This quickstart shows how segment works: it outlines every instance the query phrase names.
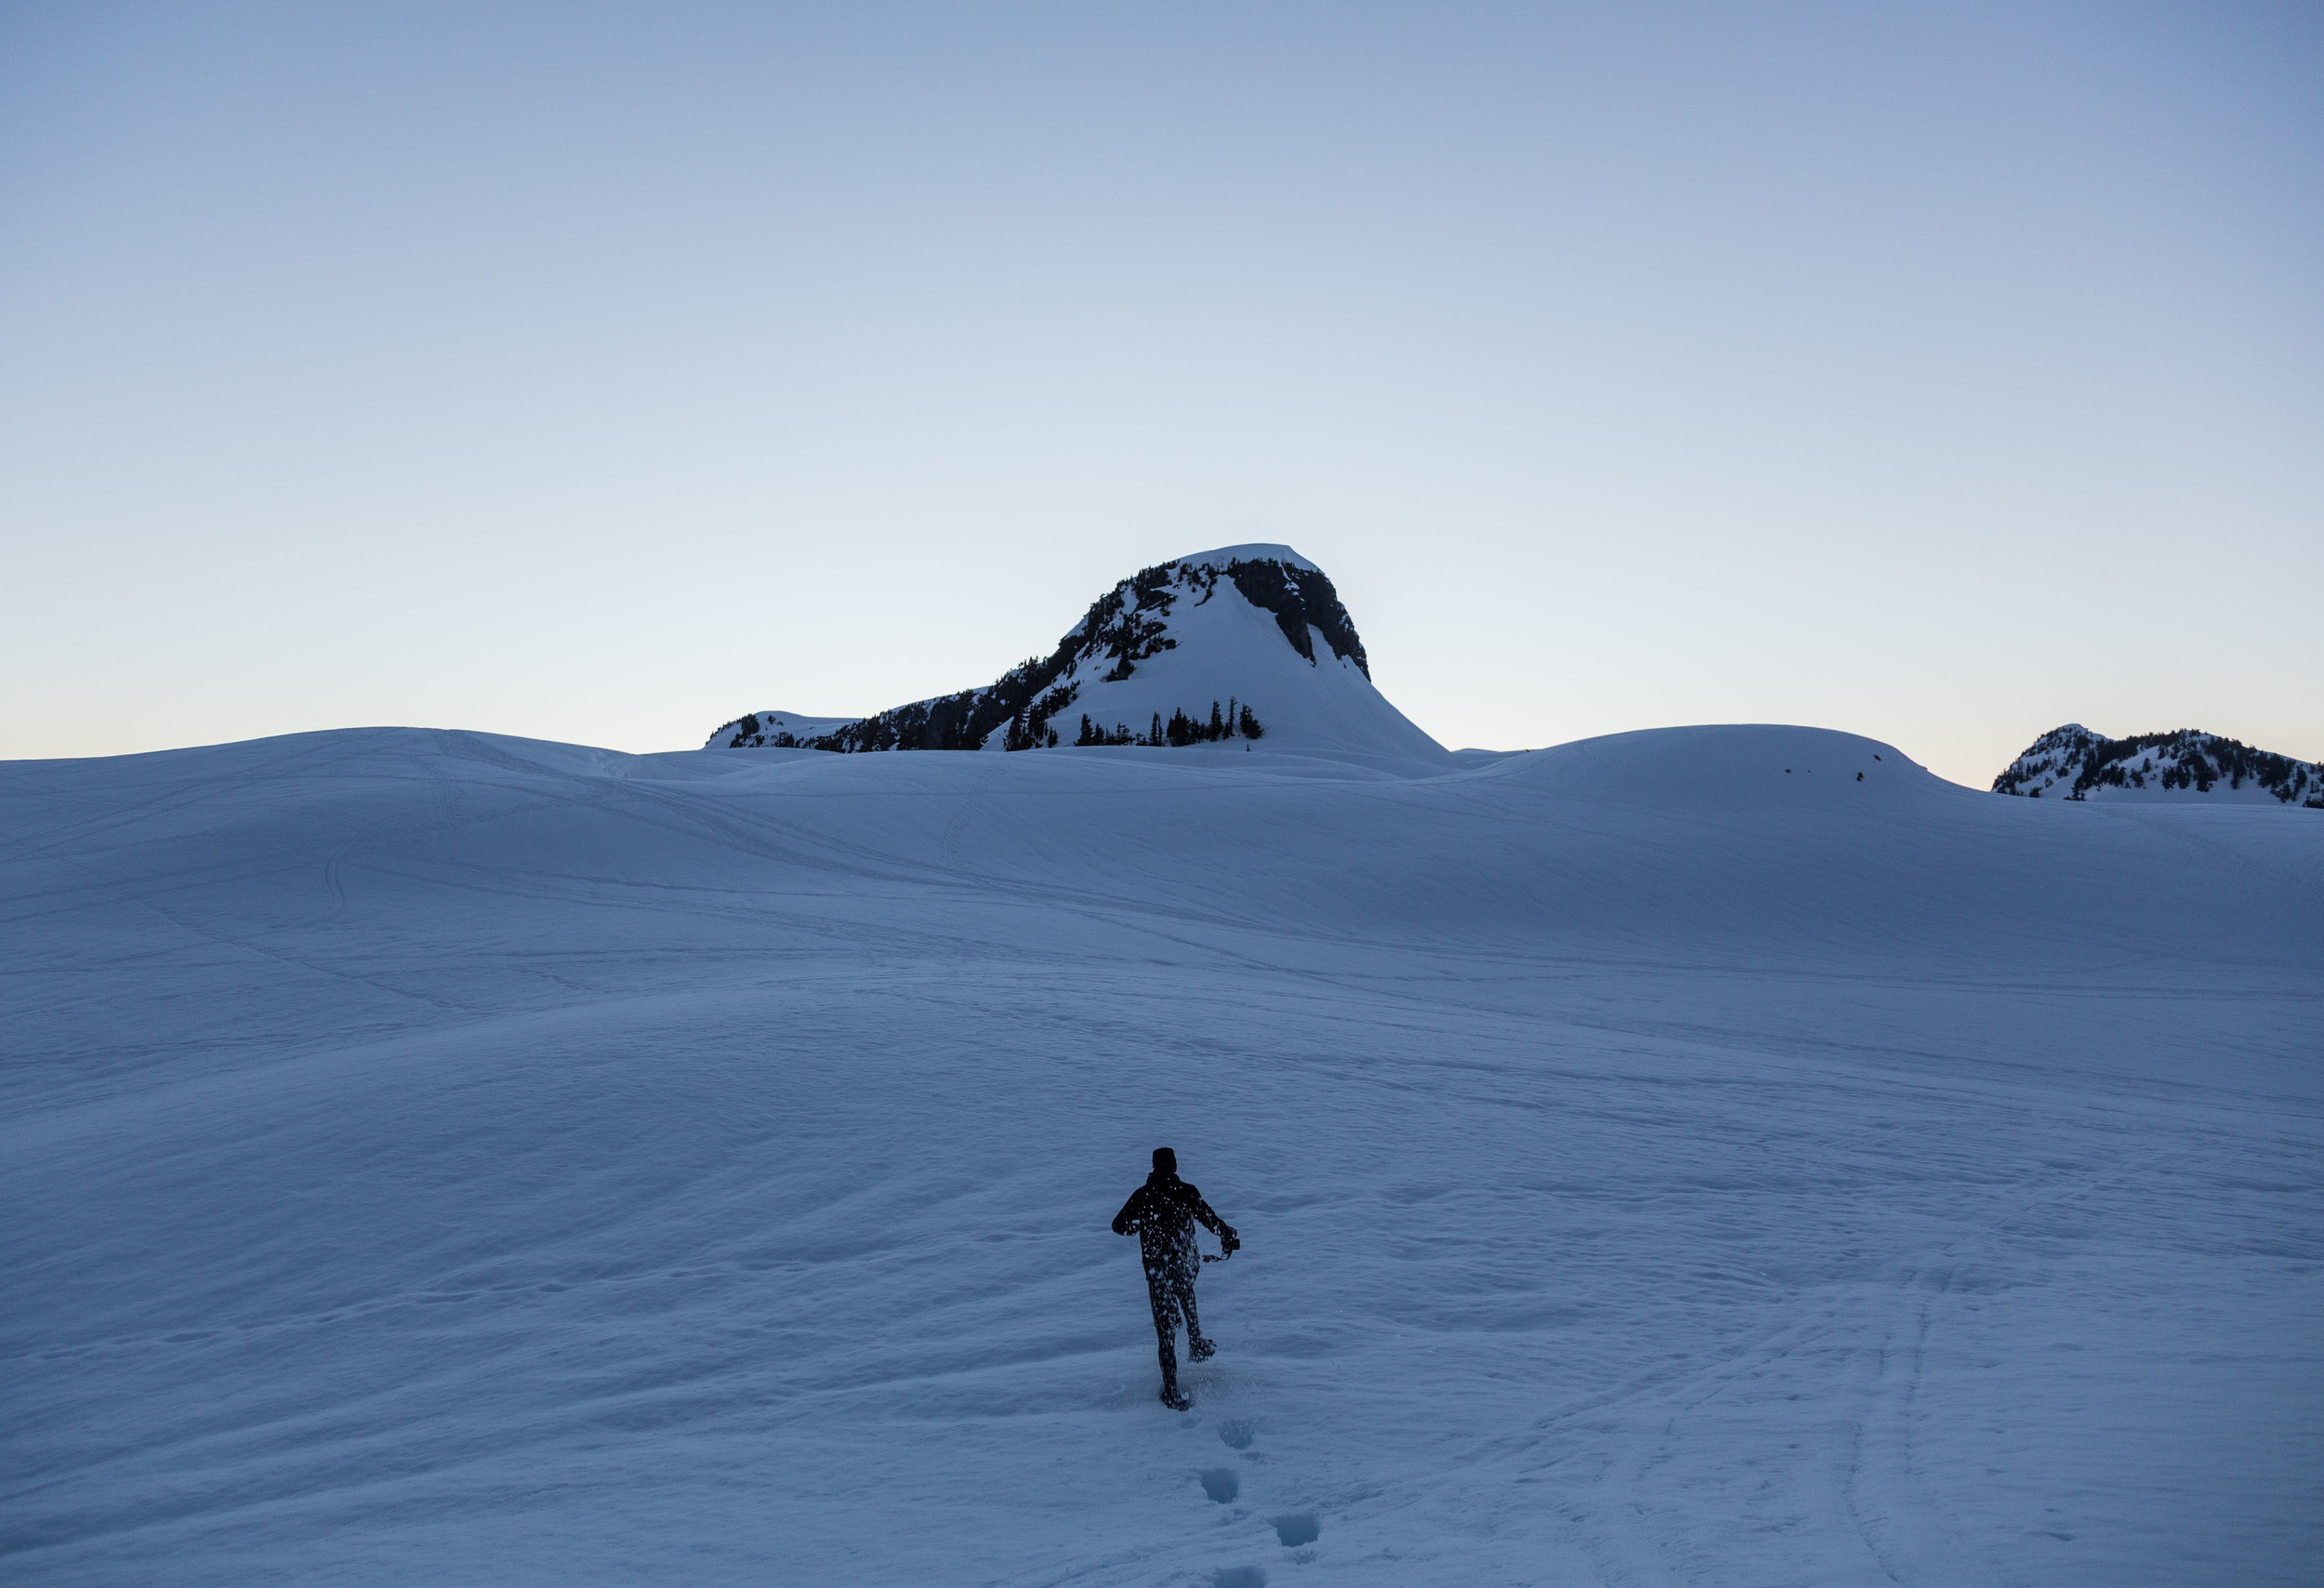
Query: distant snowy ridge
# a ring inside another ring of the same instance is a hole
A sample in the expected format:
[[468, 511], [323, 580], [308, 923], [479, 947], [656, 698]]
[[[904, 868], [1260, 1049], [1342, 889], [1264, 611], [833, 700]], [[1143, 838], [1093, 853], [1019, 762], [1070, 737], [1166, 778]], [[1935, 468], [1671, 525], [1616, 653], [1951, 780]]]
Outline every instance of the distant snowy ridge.
[[781, 712], [757, 712], [724, 723], [709, 737], [706, 748], [795, 748], [843, 752], [905, 749], [1014, 750], [1103, 745], [1183, 747], [1270, 737], [1289, 745], [1441, 759], [1446, 753], [1378, 694], [1360, 636], [1327, 575], [1287, 546], [1253, 543], [1194, 554], [1145, 568], [1102, 595], [1046, 657], [1031, 656], [990, 685], [917, 701], [860, 719], [806, 719]]
[[2109, 739], [2076, 722], [2045, 733], [1995, 779], [1994, 792], [2039, 798], [2056, 789], [2056, 797], [2071, 800], [2142, 798], [2267, 801], [2324, 810], [2324, 766], [2251, 748], [2238, 741], [2192, 729]]
[[[737, 732], [746, 735], [750, 743], [776, 747], [800, 746], [815, 738], [830, 735], [861, 721], [853, 718], [813, 717], [793, 712], [768, 710], [758, 712], [721, 728], [719, 734], [729, 735]], [[720, 740], [714, 735], [711, 748], [715, 748]]]

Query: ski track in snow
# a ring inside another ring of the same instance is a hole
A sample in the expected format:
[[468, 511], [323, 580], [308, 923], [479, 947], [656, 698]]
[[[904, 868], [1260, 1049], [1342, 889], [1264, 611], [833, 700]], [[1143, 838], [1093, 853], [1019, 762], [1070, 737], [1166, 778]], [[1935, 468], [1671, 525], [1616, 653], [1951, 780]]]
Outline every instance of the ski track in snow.
[[[847, 757], [758, 751], [640, 758], [460, 733], [366, 730], [100, 761], [0, 764], [5, 1250], [0, 1575], [20, 1583], [759, 1581], [925, 1583], [2236, 1584], [2307, 1581], [2324, 1538], [2324, 823], [2301, 811], [2061, 805], [1953, 790], [1864, 739], [1771, 727], [1652, 733], [1455, 767], [1240, 748]], [[1161, 1141], [1248, 1242], [1201, 1284], [1219, 1357], [1187, 1370], [1194, 1413], [1160, 1409], [1136, 1248], [1104, 1227]]]

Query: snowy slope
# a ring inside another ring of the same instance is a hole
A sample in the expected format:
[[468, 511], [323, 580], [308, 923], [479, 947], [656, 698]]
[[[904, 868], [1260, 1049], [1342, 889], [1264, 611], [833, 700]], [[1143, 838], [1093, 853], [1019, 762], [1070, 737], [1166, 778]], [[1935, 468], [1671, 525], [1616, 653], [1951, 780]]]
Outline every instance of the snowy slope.
[[2198, 801], [2210, 803], [2271, 803], [2324, 810], [2324, 766], [2251, 748], [2235, 740], [2189, 729], [2112, 740], [2074, 722], [2045, 733], [1995, 779], [1995, 793], [2073, 800]]
[[[1373, 687], [1362, 642], [1327, 576], [1287, 546], [1252, 543], [1197, 553], [1143, 569], [1100, 598], [1047, 657], [1033, 657], [990, 686], [914, 703], [814, 733], [768, 724], [772, 713], [758, 713], [722, 724], [705, 745], [709, 748], [808, 748], [841, 751], [904, 748], [1004, 750], [1074, 747], [1100, 736], [1144, 747], [1243, 751], [1261, 737], [1278, 748], [1445, 767], [1446, 753]], [[1199, 735], [1171, 734], [1172, 720], [1182, 717], [1210, 731]]]
[[[1404, 774], [1274, 747], [1010, 755], [627, 755], [467, 734], [377, 729], [94, 761], [0, 764], [1, 1383], [0, 1575], [15, 1583], [2304, 1583], [2324, 1542], [2324, 827], [2298, 810], [2001, 800], [1939, 783], [1888, 746], [1817, 730], [1743, 726], [1637, 734]], [[1160, 1409], [1135, 1249], [1104, 1224], [1164, 1141], [1248, 1244], [1203, 1277], [1204, 1322], [1221, 1343], [1185, 1417]]]

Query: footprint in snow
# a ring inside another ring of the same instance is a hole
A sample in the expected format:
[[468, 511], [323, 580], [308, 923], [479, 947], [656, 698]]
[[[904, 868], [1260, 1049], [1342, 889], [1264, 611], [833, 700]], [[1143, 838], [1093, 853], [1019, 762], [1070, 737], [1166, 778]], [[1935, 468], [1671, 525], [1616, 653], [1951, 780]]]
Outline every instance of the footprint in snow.
[[1212, 1575], [1212, 1588], [1265, 1588], [1267, 1578], [1265, 1570], [1254, 1566], [1216, 1568]]
[[1236, 1419], [1221, 1423], [1218, 1427], [1218, 1435], [1222, 1443], [1231, 1449], [1240, 1450], [1248, 1449], [1253, 1441], [1255, 1431], [1253, 1424], [1247, 1420]]
[[1287, 1548], [1300, 1546], [1315, 1542], [1320, 1536], [1320, 1523], [1314, 1513], [1292, 1513], [1274, 1517], [1272, 1521], [1282, 1545]]
[[1239, 1494], [1240, 1476], [1231, 1468], [1215, 1468], [1203, 1470], [1198, 1476], [1206, 1493], [1212, 1502], [1222, 1504], [1233, 1502]]

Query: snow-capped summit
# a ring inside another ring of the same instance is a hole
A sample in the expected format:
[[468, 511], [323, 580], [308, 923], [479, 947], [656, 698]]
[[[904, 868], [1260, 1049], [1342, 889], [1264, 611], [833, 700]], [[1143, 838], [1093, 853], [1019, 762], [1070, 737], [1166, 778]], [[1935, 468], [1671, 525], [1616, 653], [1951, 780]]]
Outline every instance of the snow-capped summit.
[[2324, 809], [2324, 766], [2255, 749], [2235, 740], [2191, 729], [2111, 740], [2078, 723], [2067, 723], [2042, 734], [1995, 779], [1994, 792], [2079, 801], [2133, 799], [2277, 803]]
[[1032, 656], [990, 685], [907, 704], [859, 720], [800, 719], [787, 713], [759, 712], [721, 724], [705, 748], [803, 748], [844, 752], [895, 749], [1037, 749], [1100, 745], [1248, 748], [1250, 741], [1300, 749], [1446, 761], [1449, 755], [1374, 688], [1364, 646], [1327, 575], [1287, 546], [1260, 543], [1215, 549], [1147, 567], [1099, 598], [1047, 657]]
[[1182, 564], [1199, 564], [1224, 574], [1235, 562], [1279, 562], [1288, 567], [1320, 575], [1322, 570], [1287, 545], [1273, 543], [1248, 543], [1187, 555], [1177, 560]]

